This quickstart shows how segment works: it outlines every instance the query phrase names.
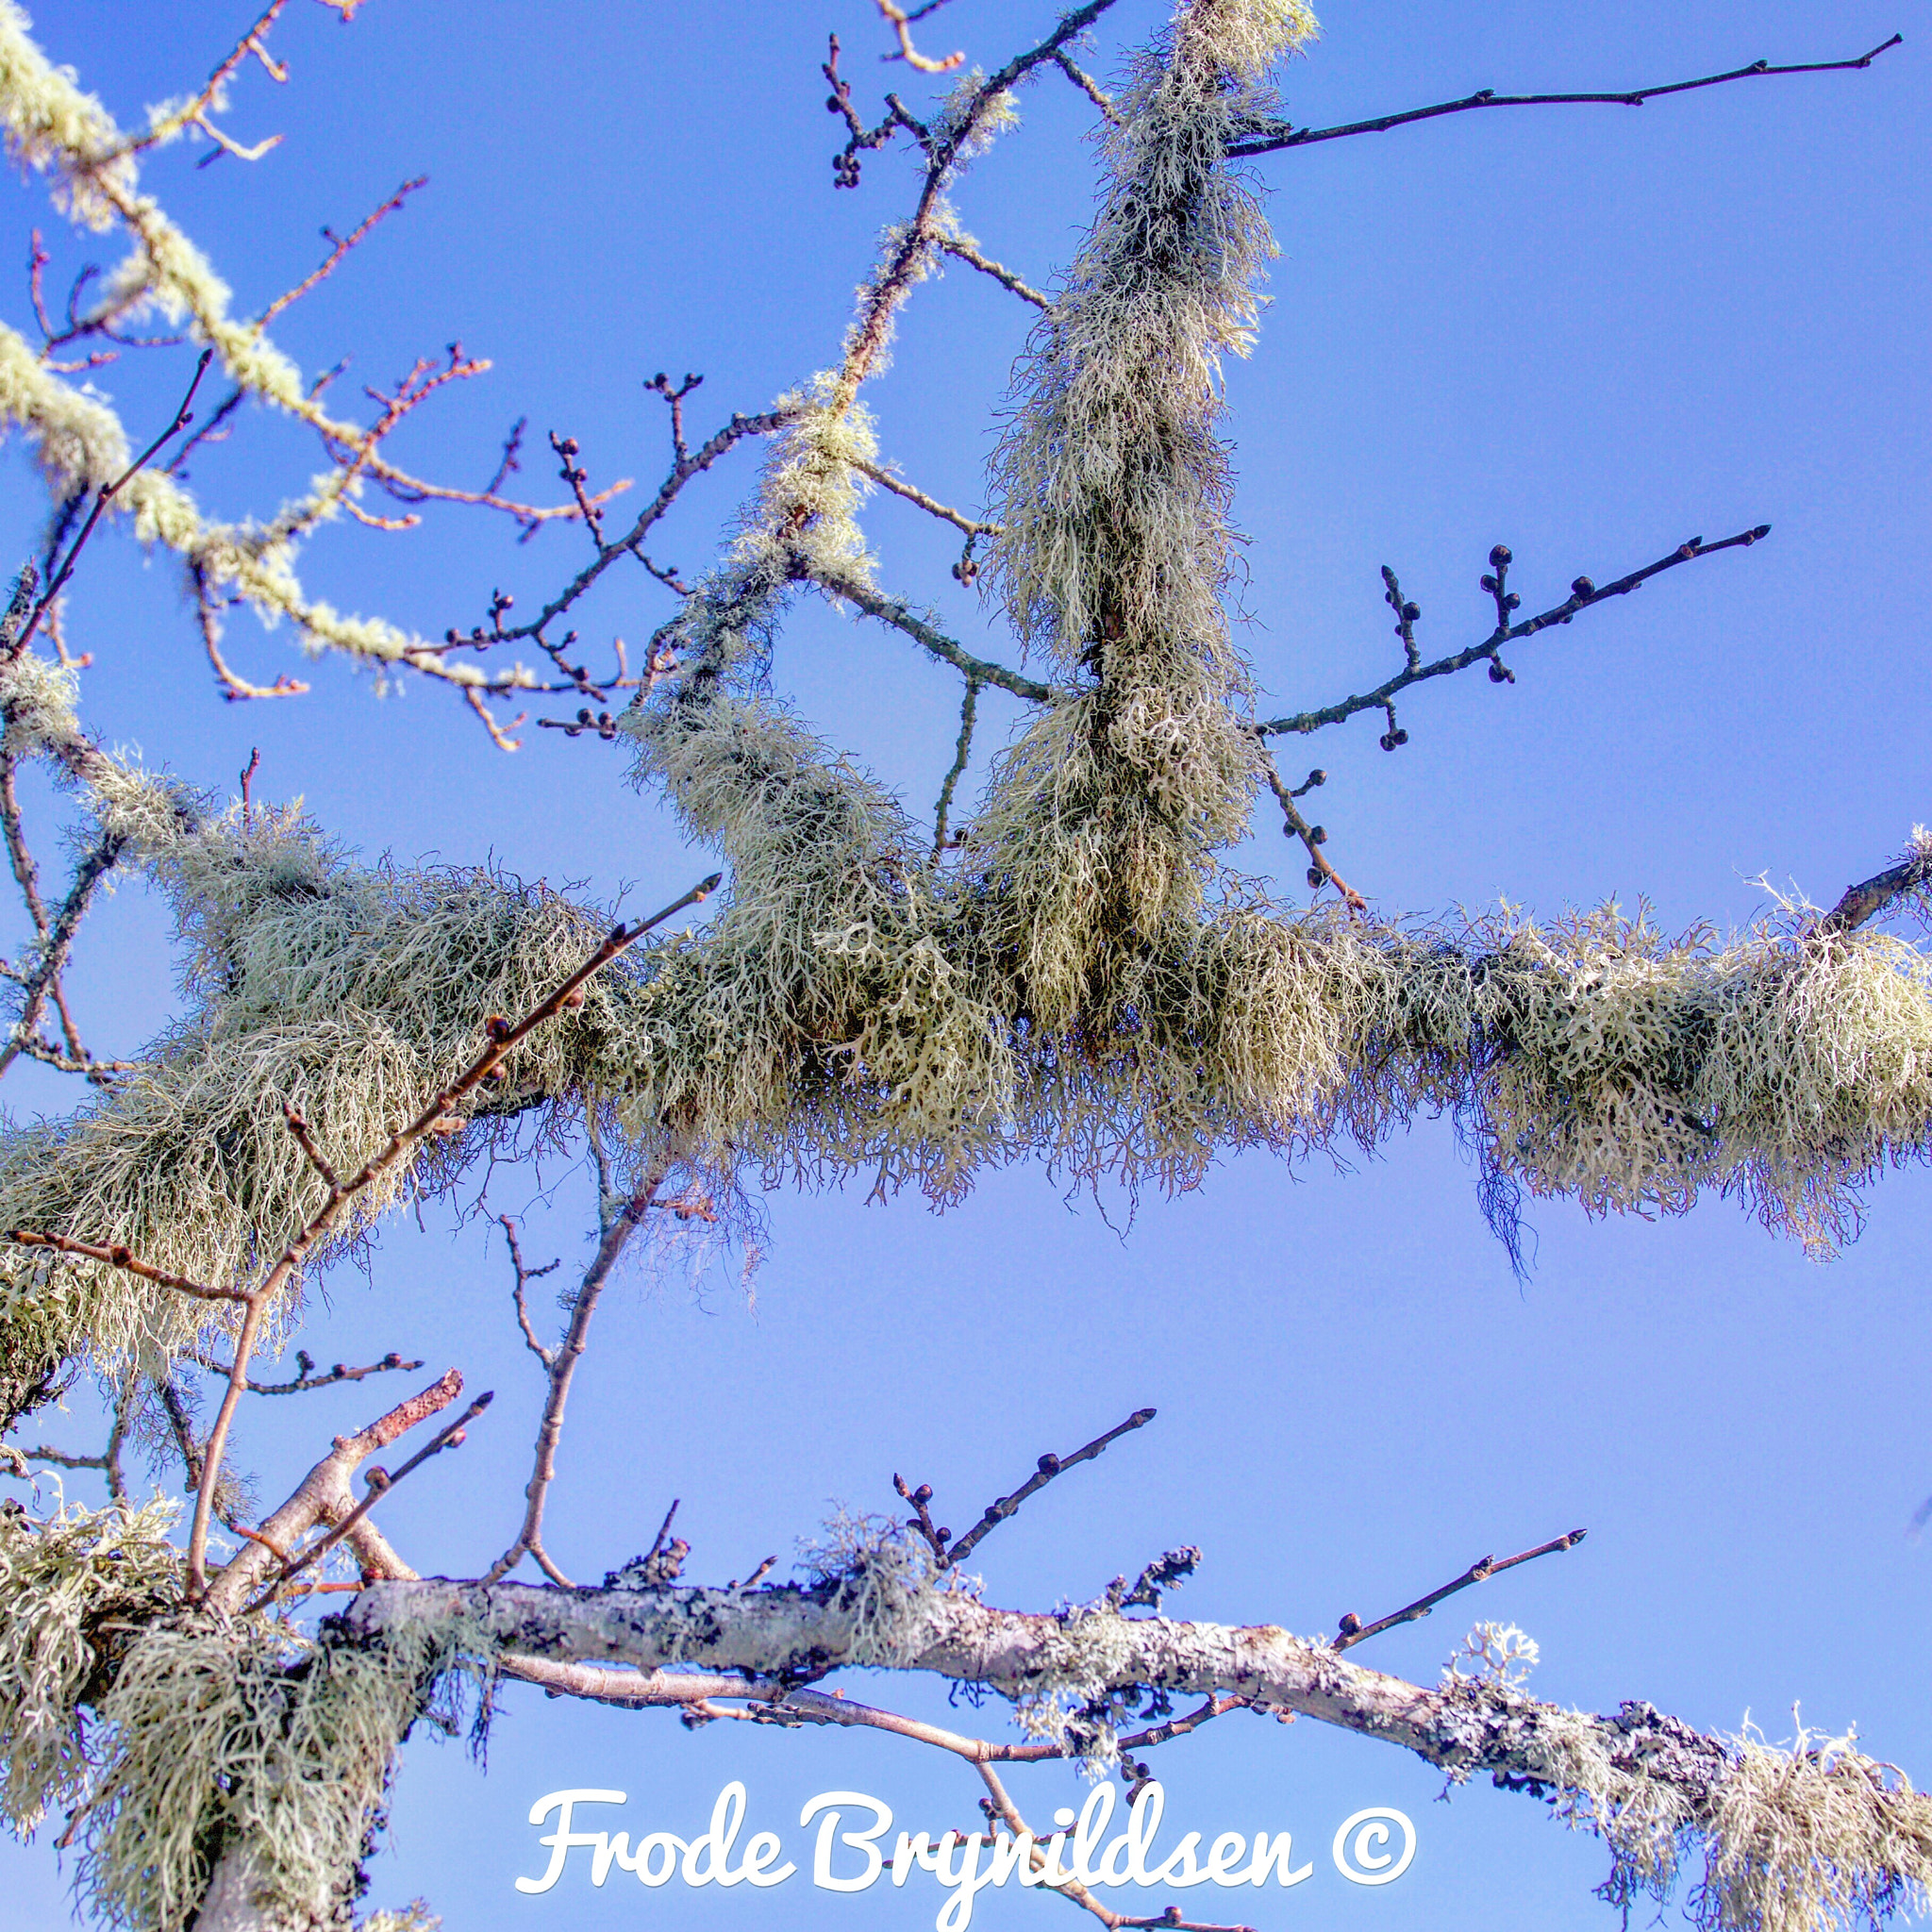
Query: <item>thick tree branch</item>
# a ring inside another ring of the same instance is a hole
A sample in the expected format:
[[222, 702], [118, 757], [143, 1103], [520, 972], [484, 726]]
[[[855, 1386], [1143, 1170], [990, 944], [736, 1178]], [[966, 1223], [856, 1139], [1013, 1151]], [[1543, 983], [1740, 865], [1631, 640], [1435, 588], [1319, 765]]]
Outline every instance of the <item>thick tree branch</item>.
[[[358, 1507], [348, 1481], [361, 1464], [432, 1415], [447, 1407], [461, 1392], [464, 1378], [453, 1368], [441, 1378], [353, 1435], [334, 1438], [330, 1452], [314, 1465], [288, 1499], [259, 1525], [255, 1537], [208, 1583], [207, 1601], [211, 1607], [233, 1615], [295, 1550], [301, 1539], [318, 1525], [338, 1525]], [[377, 1574], [397, 1574], [393, 1563]]]
[[1874, 917], [1895, 899], [1924, 892], [1932, 882], [1932, 838], [1920, 831], [1915, 837], [1912, 848], [1901, 861], [1868, 879], [1848, 889], [1835, 907], [1816, 924], [1814, 934], [1849, 934]]
[[[1545, 1783], [1582, 1740], [1618, 1763], [1637, 1765], [1697, 1809], [1712, 1802], [1731, 1767], [1725, 1746], [1641, 1704], [1625, 1704], [1615, 1717], [1585, 1718], [1498, 1686], [1424, 1687], [1352, 1664], [1324, 1642], [1301, 1640], [1274, 1625], [1241, 1627], [1124, 1616], [1103, 1607], [1067, 1617], [998, 1609], [959, 1591], [920, 1594], [886, 1632], [864, 1613], [865, 1594], [845, 1579], [811, 1590], [786, 1587], [751, 1592], [676, 1586], [637, 1591], [553, 1590], [505, 1582], [474, 1584], [433, 1579], [372, 1585], [349, 1604], [342, 1622], [349, 1636], [377, 1642], [425, 1620], [473, 1619], [498, 1642], [520, 1655], [564, 1665], [625, 1663], [644, 1672], [736, 1674], [751, 1679], [816, 1677], [846, 1664], [890, 1664], [1024, 1697], [1073, 1676], [1117, 1691], [1148, 1687], [1209, 1696], [1230, 1693], [1261, 1708], [1291, 1712], [1395, 1744], [1459, 1775], [1481, 1770]], [[621, 1690], [607, 1678], [591, 1678], [596, 1695]]]

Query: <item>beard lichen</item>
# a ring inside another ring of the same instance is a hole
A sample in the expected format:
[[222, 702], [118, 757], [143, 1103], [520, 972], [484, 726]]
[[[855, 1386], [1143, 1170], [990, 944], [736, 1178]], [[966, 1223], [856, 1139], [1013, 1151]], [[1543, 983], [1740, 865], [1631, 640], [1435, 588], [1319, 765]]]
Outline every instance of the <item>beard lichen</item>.
[[114, 1506], [98, 1511], [67, 1505], [38, 1520], [10, 1501], [0, 1507], [0, 1812], [16, 1834], [32, 1833], [49, 1808], [77, 1804], [87, 1790], [92, 1772], [79, 1708], [109, 1680], [113, 1660], [128, 1634], [179, 1603], [181, 1557], [167, 1536], [179, 1511], [175, 1503], [157, 1500], [138, 1509]]
[[135, 1932], [179, 1932], [202, 1907], [225, 1857], [235, 1860], [228, 1882], [243, 1889], [268, 1924], [297, 1928], [335, 1923], [347, 1906], [384, 1798], [398, 1744], [425, 1713], [450, 1724], [461, 1672], [484, 1669], [491, 1646], [469, 1626], [423, 1624], [390, 1633], [379, 1647], [308, 1639], [279, 1624], [185, 1616], [174, 1624], [149, 1628], [129, 1649], [97, 1711], [105, 1736], [83, 1822], [80, 1885], [104, 1922]]
[[1598, 1719], [1541, 1706], [1530, 1779], [1552, 1786], [1557, 1816], [1605, 1840], [1613, 1867], [1599, 1894], [1626, 1914], [1645, 1895], [1661, 1905], [1689, 1873], [1686, 1915], [1704, 1932], [1824, 1932], [1880, 1923], [1900, 1911], [1922, 1912], [1932, 1898], [1932, 1801], [1916, 1791], [1903, 1774], [1857, 1751], [1854, 1735], [1832, 1737], [1799, 1729], [1790, 1742], [1774, 1746], [1749, 1724], [1735, 1738], [1705, 1739], [1641, 1705], [1625, 1705], [1615, 1719]]

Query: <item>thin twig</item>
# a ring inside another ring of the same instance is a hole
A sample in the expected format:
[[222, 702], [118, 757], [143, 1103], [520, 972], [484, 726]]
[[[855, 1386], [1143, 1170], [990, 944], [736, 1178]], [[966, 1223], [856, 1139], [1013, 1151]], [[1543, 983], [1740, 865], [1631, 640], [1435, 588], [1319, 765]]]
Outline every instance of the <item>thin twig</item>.
[[552, 1273], [561, 1264], [559, 1258], [534, 1270], [525, 1267], [514, 1222], [508, 1214], [497, 1216], [508, 1241], [514, 1269], [513, 1300], [517, 1321], [525, 1343], [547, 1372], [554, 1367], [554, 1353], [538, 1341], [528, 1316], [524, 1290], [528, 1282]]
[[[303, 1350], [297, 1350], [298, 1375], [291, 1380], [276, 1383], [258, 1382], [243, 1378], [245, 1391], [264, 1395], [282, 1395], [304, 1392], [345, 1383], [354, 1383], [379, 1374], [396, 1371], [412, 1373], [424, 1367], [423, 1359], [405, 1359], [395, 1351], [375, 1363], [358, 1367], [337, 1362], [326, 1374], [315, 1374], [313, 1359]], [[232, 1375], [233, 1366], [193, 1350], [183, 1350], [179, 1357], [224, 1378]]]
[[974, 245], [958, 236], [942, 236], [939, 243], [942, 251], [965, 262], [996, 281], [1024, 301], [1043, 311], [1052, 308], [1051, 299], [997, 261], [986, 256]]
[[1226, 151], [1231, 158], [1251, 157], [1370, 132], [1378, 132], [1436, 118], [1489, 108], [1555, 105], [1610, 105], [1640, 106], [1649, 100], [1749, 78], [1866, 69], [1889, 49], [1902, 43], [1903, 35], [1897, 34], [1860, 57], [1834, 61], [1773, 65], [1763, 58], [1736, 69], [1705, 77], [1624, 92], [1585, 92], [1501, 95], [1485, 89], [1470, 96], [1420, 108], [1322, 129], [1293, 129], [1285, 122], [1264, 122], [1231, 142]]
[[929, 1484], [911, 1491], [896, 1473], [892, 1480], [899, 1494], [913, 1504], [918, 1513], [914, 1524], [932, 1547], [939, 1568], [944, 1570], [962, 1562], [994, 1527], [1016, 1512], [1024, 1502], [1070, 1468], [1099, 1456], [1115, 1440], [1150, 1423], [1158, 1412], [1151, 1407], [1138, 1410], [1119, 1424], [1063, 1457], [1050, 1452], [1040, 1457], [1035, 1473], [1014, 1491], [988, 1505], [979, 1522], [957, 1542], [951, 1542], [949, 1532], [934, 1528], [927, 1507], [932, 1493]]
[[1340, 1629], [1330, 1647], [1340, 1653], [1397, 1624], [1426, 1617], [1441, 1600], [1513, 1567], [1552, 1553], [1566, 1551], [1584, 1540], [1588, 1531], [1580, 1528], [1501, 1561], [1489, 1556], [1479, 1559], [1457, 1577], [1398, 1610], [1364, 1626], [1352, 1613], [1342, 1618]]
[[847, 575], [833, 572], [821, 562], [809, 562], [800, 554], [796, 560], [800, 573], [834, 596], [850, 603], [869, 616], [901, 630], [934, 657], [981, 683], [994, 685], [1032, 703], [1054, 703], [1062, 693], [997, 663], [974, 657], [899, 599], [878, 591]]
[[1768, 535], [1771, 525], [1761, 525], [1717, 542], [1707, 543], [1700, 538], [1690, 539], [1666, 557], [1599, 588], [1587, 575], [1574, 579], [1570, 597], [1539, 615], [1512, 624], [1502, 624], [1482, 642], [1427, 664], [1409, 665], [1373, 691], [1349, 697], [1330, 706], [1262, 722], [1254, 727], [1263, 737], [1290, 733], [1306, 734], [1342, 722], [1365, 710], [1388, 709], [1394, 695], [1414, 684], [1464, 670], [1486, 660], [1493, 661], [1502, 645], [1532, 636], [1550, 625], [1569, 623], [1580, 610], [1630, 592], [1656, 575], [1694, 558], [1707, 558], [1734, 547], [1749, 547]]
[[158, 453], [162, 446], [193, 420], [191, 405], [215, 352], [211, 347], [202, 352], [190, 383], [172, 422], [118, 476], [99, 487], [92, 509], [78, 534], [19, 632], [8, 643], [6, 656], [17, 657], [25, 649], [45, 614], [72, 575], [75, 562], [110, 500]]

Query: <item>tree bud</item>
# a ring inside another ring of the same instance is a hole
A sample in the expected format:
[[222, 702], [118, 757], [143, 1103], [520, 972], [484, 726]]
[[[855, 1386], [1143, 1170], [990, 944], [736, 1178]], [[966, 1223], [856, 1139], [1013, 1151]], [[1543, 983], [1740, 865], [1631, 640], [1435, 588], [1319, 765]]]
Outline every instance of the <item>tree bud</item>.
[[1499, 543], [1494, 545], [1489, 555], [1489, 559], [1492, 567], [1499, 570], [1506, 569], [1513, 560], [1512, 553], [1507, 545]]

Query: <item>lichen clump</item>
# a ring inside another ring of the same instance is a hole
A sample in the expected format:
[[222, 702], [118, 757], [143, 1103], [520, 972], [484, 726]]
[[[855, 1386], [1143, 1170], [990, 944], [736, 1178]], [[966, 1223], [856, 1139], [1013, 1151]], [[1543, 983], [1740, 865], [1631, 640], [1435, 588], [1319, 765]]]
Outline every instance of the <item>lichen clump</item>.
[[1691, 1795], [1660, 1766], [1656, 1771], [1623, 1761], [1606, 1743], [1605, 1723], [1574, 1713], [1569, 1725], [1549, 1725], [1545, 1766], [1566, 1821], [1603, 1838], [1614, 1863], [1601, 1894], [1626, 1910], [1645, 1894], [1662, 1904], [1691, 1859], [1702, 1868], [1684, 1903], [1687, 1914], [1705, 1932], [1817, 1932], [1878, 1924], [1896, 1913], [1924, 1911], [1932, 1897], [1932, 1804], [1898, 1772], [1860, 1753], [1853, 1736], [1831, 1737], [1800, 1731], [1789, 1744], [1772, 1745], [1751, 1727], [1724, 1742], [1725, 1764], [1712, 1784]]
[[372, 1648], [303, 1639], [285, 1627], [252, 1621], [225, 1627], [197, 1619], [149, 1630], [131, 1647], [98, 1711], [108, 1740], [92, 1783], [79, 1881], [106, 1923], [135, 1932], [178, 1932], [201, 1907], [225, 1856], [241, 1861], [239, 1883], [266, 1903], [271, 1922], [299, 1926], [331, 1922], [345, 1904], [381, 1804], [398, 1743], [462, 1660], [479, 1650], [475, 1632], [414, 1626]]
[[179, 1603], [181, 1555], [167, 1536], [178, 1512], [175, 1504], [157, 1501], [138, 1509], [63, 1507], [38, 1521], [11, 1501], [0, 1507], [0, 1812], [16, 1834], [34, 1831], [49, 1808], [76, 1804], [89, 1788], [91, 1768], [79, 1715], [80, 1704], [103, 1689], [126, 1634]]

